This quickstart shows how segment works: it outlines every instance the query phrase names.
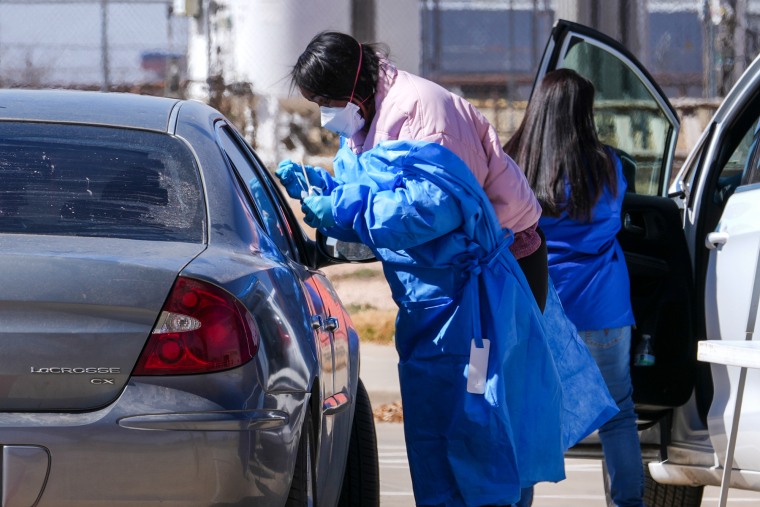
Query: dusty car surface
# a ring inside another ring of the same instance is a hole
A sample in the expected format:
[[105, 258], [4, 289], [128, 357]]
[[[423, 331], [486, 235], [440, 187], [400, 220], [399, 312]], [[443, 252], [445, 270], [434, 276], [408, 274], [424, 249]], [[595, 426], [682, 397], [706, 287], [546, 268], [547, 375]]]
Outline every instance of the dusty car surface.
[[142, 96], [91, 92], [2, 90], [0, 96], [0, 436], [3, 506], [192, 506], [379, 505], [377, 455], [372, 409], [359, 377], [359, 337], [329, 280], [318, 269], [326, 260], [304, 234], [263, 165], [229, 121], [217, 111], [199, 102]]
[[[631, 345], [635, 350], [644, 334], [652, 335], [655, 365], [631, 367], [647, 477], [645, 502], [650, 506], [700, 506], [704, 485], [721, 485], [740, 369], [697, 361], [698, 342], [705, 340], [754, 340], [760, 294], [760, 141], [760, 59], [754, 61], [723, 102], [677, 175], [671, 175], [679, 123], [675, 109], [636, 58], [617, 42], [588, 27], [560, 20], [551, 33], [536, 81], [554, 68], [572, 68], [593, 81], [596, 87], [595, 117], [602, 140], [620, 151], [628, 184], [619, 239], [625, 252], [631, 280], [631, 296], [637, 323]], [[748, 370], [730, 486], [760, 492], [760, 371]], [[600, 446], [591, 439], [571, 450], [569, 455], [601, 457]]]

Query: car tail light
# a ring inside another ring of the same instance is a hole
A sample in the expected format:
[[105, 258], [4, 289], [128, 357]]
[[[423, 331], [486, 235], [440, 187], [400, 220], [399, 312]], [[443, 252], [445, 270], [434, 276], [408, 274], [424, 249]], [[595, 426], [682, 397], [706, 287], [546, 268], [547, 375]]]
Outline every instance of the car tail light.
[[180, 277], [174, 285], [157, 322], [133, 372], [134, 375], [156, 375], [205, 373], [228, 369], [241, 365], [253, 358], [257, 351], [259, 340], [258, 330], [252, 317], [245, 307], [229, 293], [209, 283]]

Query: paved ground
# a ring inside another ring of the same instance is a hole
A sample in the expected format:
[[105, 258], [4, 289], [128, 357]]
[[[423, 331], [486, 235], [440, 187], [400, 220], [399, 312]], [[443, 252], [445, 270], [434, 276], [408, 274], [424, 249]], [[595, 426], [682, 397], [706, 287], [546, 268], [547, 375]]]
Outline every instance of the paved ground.
[[[398, 357], [394, 346], [363, 342], [360, 347], [361, 369], [360, 375], [368, 392], [376, 415], [390, 416], [382, 421], [400, 421], [402, 413], [397, 367]], [[534, 507], [606, 507], [601, 479], [601, 463], [597, 460], [566, 460], [567, 479], [556, 484], [542, 483], [537, 486]], [[403, 425], [399, 422], [379, 422], [378, 430], [381, 472], [381, 507], [410, 507], [414, 505], [403, 437]], [[383, 309], [394, 309], [387, 284], [381, 276], [379, 263], [336, 266], [325, 270], [331, 278], [335, 276], [334, 284], [344, 303]], [[760, 506], [760, 493], [737, 490], [730, 490], [728, 502], [728, 507]], [[718, 507], [719, 487], [706, 487], [701, 507]], [[364, 271], [361, 277], [350, 277], [351, 272]], [[366, 277], [367, 271], [377, 271], [376, 276]]]
[[397, 364], [398, 356], [394, 346], [390, 345], [382, 345], [371, 343], [361, 343], [360, 348], [360, 376], [369, 394], [373, 407], [376, 408], [381, 405], [400, 401], [400, 395]]
[[[601, 461], [569, 459], [565, 462], [567, 479], [558, 483], [542, 483], [537, 486], [534, 507], [606, 507], [601, 477]], [[401, 423], [378, 422], [378, 442], [381, 472], [381, 507], [413, 507], [414, 503], [403, 436], [403, 427]], [[385, 405], [391, 413], [400, 400], [397, 366], [398, 356], [393, 345], [381, 345], [370, 343], [361, 343], [361, 376], [376, 412]], [[760, 506], [760, 493], [737, 490], [730, 490], [727, 506], [731, 507]], [[718, 507], [719, 487], [706, 487], [701, 507]]]

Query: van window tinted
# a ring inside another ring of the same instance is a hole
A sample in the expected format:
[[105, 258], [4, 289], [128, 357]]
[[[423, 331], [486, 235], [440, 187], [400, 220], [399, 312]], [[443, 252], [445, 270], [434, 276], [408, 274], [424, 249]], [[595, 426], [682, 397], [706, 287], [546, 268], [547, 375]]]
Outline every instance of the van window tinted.
[[658, 95], [647, 85], [648, 80], [630, 61], [610, 48], [576, 37], [569, 46], [561, 66], [575, 70], [592, 81], [595, 87], [594, 110], [595, 122], [602, 142], [623, 151], [628, 156], [628, 191], [648, 195], [662, 195], [668, 183], [671, 143], [675, 141], [674, 125]]
[[0, 127], [0, 233], [11, 233], [67, 235], [191, 242], [203, 242], [205, 227], [205, 209], [199, 176], [193, 156], [184, 144], [168, 135], [136, 130], [54, 124], [2, 123]]

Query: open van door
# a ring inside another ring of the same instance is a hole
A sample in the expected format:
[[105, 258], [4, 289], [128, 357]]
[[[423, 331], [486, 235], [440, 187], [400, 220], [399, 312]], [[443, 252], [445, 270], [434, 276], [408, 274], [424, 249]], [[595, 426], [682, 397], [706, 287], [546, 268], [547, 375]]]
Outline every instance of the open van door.
[[[704, 294], [704, 330], [697, 333], [709, 341], [737, 342], [758, 341], [757, 332], [760, 320], [760, 222], [757, 218], [760, 211], [760, 56], [752, 63], [727, 95], [714, 117], [692, 162], [679, 177], [679, 186], [687, 191], [685, 231], [694, 251], [697, 296]], [[737, 435], [730, 486], [760, 491], [760, 482], [748, 479], [760, 475], [760, 454], [758, 450], [760, 415], [760, 370], [749, 368], [742, 383], [740, 368], [713, 363], [710, 367], [713, 394], [702, 403], [709, 406], [707, 425], [711, 447], [702, 451], [704, 456], [699, 458], [694, 451], [684, 460], [670, 460], [652, 471], [659, 481], [685, 481], [693, 476], [694, 462], [706, 462], [709, 457], [718, 465], [703, 482], [718, 482], [726, 459], [729, 433], [734, 422], [735, 403], [741, 392], [744, 400], [736, 429]], [[686, 438], [676, 435], [673, 445], [686, 441], [689, 449], [700, 449]]]
[[653, 366], [631, 367], [637, 413], [642, 423], [657, 421], [688, 400], [693, 390], [696, 349], [692, 320], [692, 267], [682, 226], [681, 210], [676, 202], [667, 196], [677, 137], [680, 124], [674, 108], [646, 70], [620, 43], [597, 31], [576, 23], [560, 20], [555, 24], [541, 61], [534, 88], [547, 72], [560, 68], [571, 68], [592, 81], [595, 86], [595, 119], [601, 141], [615, 148], [621, 155], [628, 187], [623, 207], [623, 223], [618, 238], [625, 252], [631, 283], [631, 296], [636, 322], [632, 335], [632, 347], [636, 347], [644, 333], [652, 336], [656, 360]]

